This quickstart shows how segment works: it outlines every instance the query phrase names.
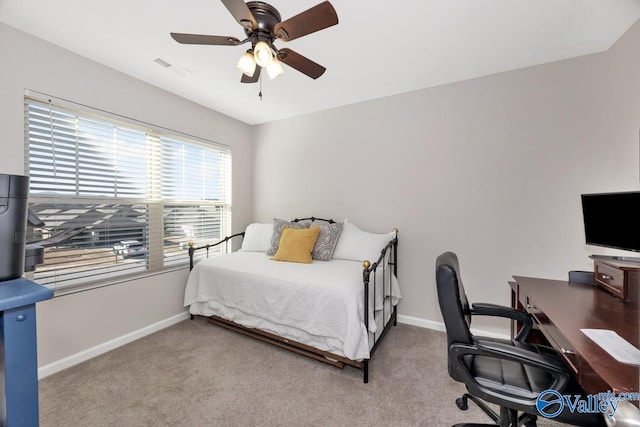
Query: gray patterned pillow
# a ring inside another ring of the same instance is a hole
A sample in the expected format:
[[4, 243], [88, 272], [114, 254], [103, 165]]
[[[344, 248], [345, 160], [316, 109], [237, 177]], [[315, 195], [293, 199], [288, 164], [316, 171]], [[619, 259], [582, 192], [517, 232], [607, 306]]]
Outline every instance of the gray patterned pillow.
[[331, 224], [324, 224], [320, 225], [320, 231], [313, 250], [312, 253], [312, 259], [325, 261], [329, 261], [331, 260], [341, 232], [343, 227], [343, 223], [333, 223]]
[[277, 252], [282, 232], [285, 226], [290, 228], [299, 229], [306, 229], [310, 227], [310, 223], [302, 223], [285, 221], [277, 218], [273, 218], [273, 233], [271, 237], [271, 241], [270, 246], [266, 253], [267, 255], [272, 256]]

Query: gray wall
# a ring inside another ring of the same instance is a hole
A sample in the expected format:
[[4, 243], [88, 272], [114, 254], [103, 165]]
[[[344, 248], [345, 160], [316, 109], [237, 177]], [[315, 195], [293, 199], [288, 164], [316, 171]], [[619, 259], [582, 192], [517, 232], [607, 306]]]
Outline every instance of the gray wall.
[[[23, 95], [26, 88], [230, 145], [233, 149], [233, 231], [241, 230], [250, 222], [310, 215], [348, 219], [366, 230], [383, 232], [397, 226], [400, 230], [400, 278], [405, 297], [399, 310], [405, 321], [437, 327], [440, 319], [436, 301], [433, 266], [436, 255], [448, 249], [459, 253], [470, 299], [508, 304], [507, 280], [514, 274], [562, 278], [570, 268], [592, 268], [587, 254], [603, 250], [584, 246], [579, 198], [582, 192], [635, 190], [639, 189], [638, 140], [640, 118], [640, 23], [636, 25], [608, 52], [362, 103], [253, 127], [179, 98], [0, 23], [0, 128], [2, 132], [0, 173], [23, 173]], [[38, 304], [39, 362], [44, 365], [84, 351], [181, 313], [186, 270], [58, 298]], [[478, 325], [504, 333], [506, 327], [485, 322]]]
[[[26, 88], [231, 146], [233, 151], [233, 231], [242, 231], [251, 220], [253, 192], [251, 129], [248, 125], [144, 83], [0, 23], [0, 127], [2, 131], [0, 173], [24, 174], [24, 114], [23, 99]], [[57, 298], [37, 305], [38, 325], [39, 362], [41, 366], [81, 352], [184, 312], [182, 302], [187, 270], [162, 274], [109, 287]]]
[[[263, 222], [274, 216], [284, 218], [313, 215], [341, 220], [345, 218], [366, 230], [384, 232], [399, 227], [400, 279], [404, 297], [399, 309], [404, 321], [435, 327], [441, 320], [435, 292], [434, 263], [438, 254], [449, 249], [459, 254], [467, 291], [471, 300], [509, 304], [508, 280], [515, 274], [564, 279], [569, 269], [592, 269], [588, 254], [608, 252], [584, 245], [580, 199], [581, 192], [639, 190], [640, 66], [640, 22], [636, 23], [608, 52], [596, 54], [385, 98], [257, 126], [255, 130], [255, 220]], [[507, 326], [484, 321], [475, 326], [503, 334]]]

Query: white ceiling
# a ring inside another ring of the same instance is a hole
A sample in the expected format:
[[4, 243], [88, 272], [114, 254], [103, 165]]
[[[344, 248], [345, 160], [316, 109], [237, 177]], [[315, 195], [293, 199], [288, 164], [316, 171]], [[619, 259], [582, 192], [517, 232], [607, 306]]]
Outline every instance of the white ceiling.
[[[247, 46], [206, 46], [180, 45], [168, 36], [170, 32], [228, 35], [243, 39], [243, 31], [219, 0], [117, 0], [101, 1], [79, 0], [0, 0], [0, 21], [139, 79], [250, 124], [261, 123], [457, 81], [606, 50], [640, 17], [640, 0], [412, 0], [397, 2], [378, 0], [331, 0], [340, 18], [338, 25], [287, 43], [278, 41], [277, 47], [288, 47], [327, 67], [326, 73], [315, 81], [285, 65], [285, 74], [272, 81], [265, 74], [262, 85], [263, 101], [258, 98], [259, 84], [240, 84], [240, 73], [234, 66]], [[268, 0], [281, 13], [283, 20], [317, 4], [321, 0]], [[175, 65], [165, 69], [154, 62], [159, 57]]]

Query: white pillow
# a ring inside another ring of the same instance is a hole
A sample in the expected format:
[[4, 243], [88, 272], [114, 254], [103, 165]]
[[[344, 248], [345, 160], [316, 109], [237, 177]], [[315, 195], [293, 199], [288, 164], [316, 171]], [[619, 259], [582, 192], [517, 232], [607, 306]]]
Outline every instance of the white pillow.
[[266, 252], [270, 245], [273, 232], [273, 227], [272, 223], [253, 223], [247, 226], [241, 249], [242, 251], [261, 252]]
[[372, 264], [377, 261], [381, 254], [381, 252], [388, 242], [395, 237], [395, 232], [381, 234], [368, 232], [361, 230], [353, 224], [345, 221], [333, 255], [333, 259], [339, 259], [359, 261], [369, 260]]

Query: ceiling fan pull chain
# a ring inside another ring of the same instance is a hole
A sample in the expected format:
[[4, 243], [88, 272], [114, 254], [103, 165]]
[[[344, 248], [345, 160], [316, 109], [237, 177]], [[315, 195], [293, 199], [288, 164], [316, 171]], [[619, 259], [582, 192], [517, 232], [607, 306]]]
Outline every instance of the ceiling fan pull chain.
[[260, 75], [259, 80], [260, 87], [259, 92], [259, 94], [258, 94], [261, 101], [262, 101], [263, 96], [262, 93], [262, 75]]

